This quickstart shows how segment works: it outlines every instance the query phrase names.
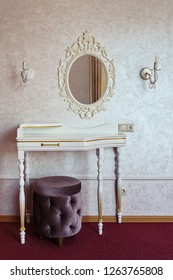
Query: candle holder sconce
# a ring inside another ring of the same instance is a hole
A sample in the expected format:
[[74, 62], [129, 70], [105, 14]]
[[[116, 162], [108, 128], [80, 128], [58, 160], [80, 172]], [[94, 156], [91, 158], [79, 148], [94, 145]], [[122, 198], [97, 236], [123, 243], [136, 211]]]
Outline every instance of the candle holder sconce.
[[162, 70], [160, 69], [158, 69], [158, 61], [156, 57], [155, 59], [153, 69], [151, 69], [147, 67], [141, 69], [140, 73], [140, 77], [144, 80], [149, 80], [149, 87], [150, 89], [154, 88], [155, 90], [156, 86], [156, 83], [158, 79], [158, 71]]
[[25, 84], [26, 87], [28, 81], [33, 78], [34, 74], [33, 70], [30, 68], [31, 69], [27, 68], [26, 67], [26, 61], [23, 61], [22, 66], [21, 76], [24, 84]]

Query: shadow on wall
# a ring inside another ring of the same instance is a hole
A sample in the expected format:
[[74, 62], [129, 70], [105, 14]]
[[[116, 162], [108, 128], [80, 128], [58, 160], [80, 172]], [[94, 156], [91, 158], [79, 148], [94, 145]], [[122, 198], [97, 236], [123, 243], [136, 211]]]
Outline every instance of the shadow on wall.
[[16, 176], [14, 174], [18, 173], [17, 155], [16, 136], [17, 127], [14, 127], [11, 129], [6, 128], [4, 132], [3, 129], [0, 135], [0, 170], [1, 178], [5, 178], [7, 176], [6, 173], [10, 174], [9, 177], [14, 176]]
[[1, 131], [0, 138], [0, 144], [3, 144], [1, 145], [6, 144], [4, 145], [12, 144], [16, 144], [17, 128], [19, 127], [12, 127], [14, 128], [6, 129], [4, 130], [6, 131]]

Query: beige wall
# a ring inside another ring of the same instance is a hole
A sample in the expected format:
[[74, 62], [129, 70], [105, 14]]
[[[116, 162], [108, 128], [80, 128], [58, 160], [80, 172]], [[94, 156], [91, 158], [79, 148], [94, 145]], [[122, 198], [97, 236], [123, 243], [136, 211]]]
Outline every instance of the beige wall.
[[[0, 215], [18, 213], [18, 181], [17, 156], [15, 139], [17, 126], [24, 122], [62, 122], [84, 127], [108, 122], [116, 125], [122, 122], [135, 124], [135, 132], [128, 135], [127, 145], [122, 154], [122, 168], [123, 184], [127, 189], [127, 194], [123, 199], [123, 213], [127, 215], [173, 215], [173, 147], [172, 143], [173, 135], [173, 80], [172, 76], [173, 62], [173, 0], [147, 0], [143, 1], [135, 0], [61, 0], [0, 0], [0, 65], [1, 69], [0, 82]], [[82, 120], [73, 113], [67, 110], [67, 105], [58, 94], [57, 77], [57, 69], [60, 59], [65, 57], [65, 50], [86, 30], [92, 33], [101, 44], [106, 47], [109, 57], [114, 59], [116, 70], [116, 84], [115, 95], [108, 104], [107, 110], [97, 115], [91, 120]], [[96, 196], [96, 161], [94, 151], [89, 153], [49, 155], [43, 153], [35, 155], [31, 154], [32, 165], [30, 172], [31, 179], [44, 175], [49, 175], [65, 173], [71, 175], [77, 176], [83, 180], [84, 214], [93, 215], [97, 213]], [[104, 214], [112, 216], [115, 212], [114, 183], [114, 155], [110, 149], [105, 152], [104, 173], [107, 179], [104, 183]], [[158, 57], [160, 69], [159, 78], [156, 90], [150, 90], [147, 83], [139, 78], [139, 70], [145, 66], [153, 67], [154, 56]], [[33, 68], [35, 75], [34, 79], [28, 83], [27, 88], [23, 86], [20, 75], [23, 59], [26, 59], [28, 66]], [[58, 163], [62, 159], [62, 166]]]

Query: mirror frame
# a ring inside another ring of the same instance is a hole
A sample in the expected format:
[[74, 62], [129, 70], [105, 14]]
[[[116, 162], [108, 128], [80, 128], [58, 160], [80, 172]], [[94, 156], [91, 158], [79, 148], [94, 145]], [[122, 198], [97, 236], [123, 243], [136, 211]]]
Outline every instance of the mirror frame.
[[[66, 56], [64, 60], [60, 60], [58, 71], [58, 85], [60, 90], [60, 94], [64, 99], [64, 101], [67, 101], [69, 105], [69, 109], [73, 111], [74, 113], [78, 115], [83, 119], [89, 119], [98, 113], [106, 110], [106, 102], [114, 95], [115, 79], [115, 68], [112, 60], [107, 57], [106, 49], [100, 45], [93, 36], [91, 36], [86, 30], [82, 35], [78, 37], [77, 41], [70, 47], [66, 51]], [[91, 104], [83, 104], [76, 100], [73, 95], [70, 89], [69, 82], [69, 73], [73, 63], [81, 56], [86, 55], [84, 54], [88, 54], [94, 56], [100, 60], [103, 64], [105, 68], [107, 75], [107, 86], [105, 92], [101, 98], [95, 102]]]

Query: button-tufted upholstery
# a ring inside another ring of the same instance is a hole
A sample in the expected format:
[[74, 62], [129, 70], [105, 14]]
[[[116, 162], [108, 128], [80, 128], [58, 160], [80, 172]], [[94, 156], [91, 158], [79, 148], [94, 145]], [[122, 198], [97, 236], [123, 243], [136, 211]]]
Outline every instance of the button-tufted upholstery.
[[52, 238], [57, 238], [66, 237], [74, 235], [79, 232], [81, 228], [82, 212], [81, 184], [80, 180], [71, 177], [63, 176], [56, 176], [52, 177], [46, 177], [36, 180], [33, 195], [33, 219], [36, 230], [40, 236]]

